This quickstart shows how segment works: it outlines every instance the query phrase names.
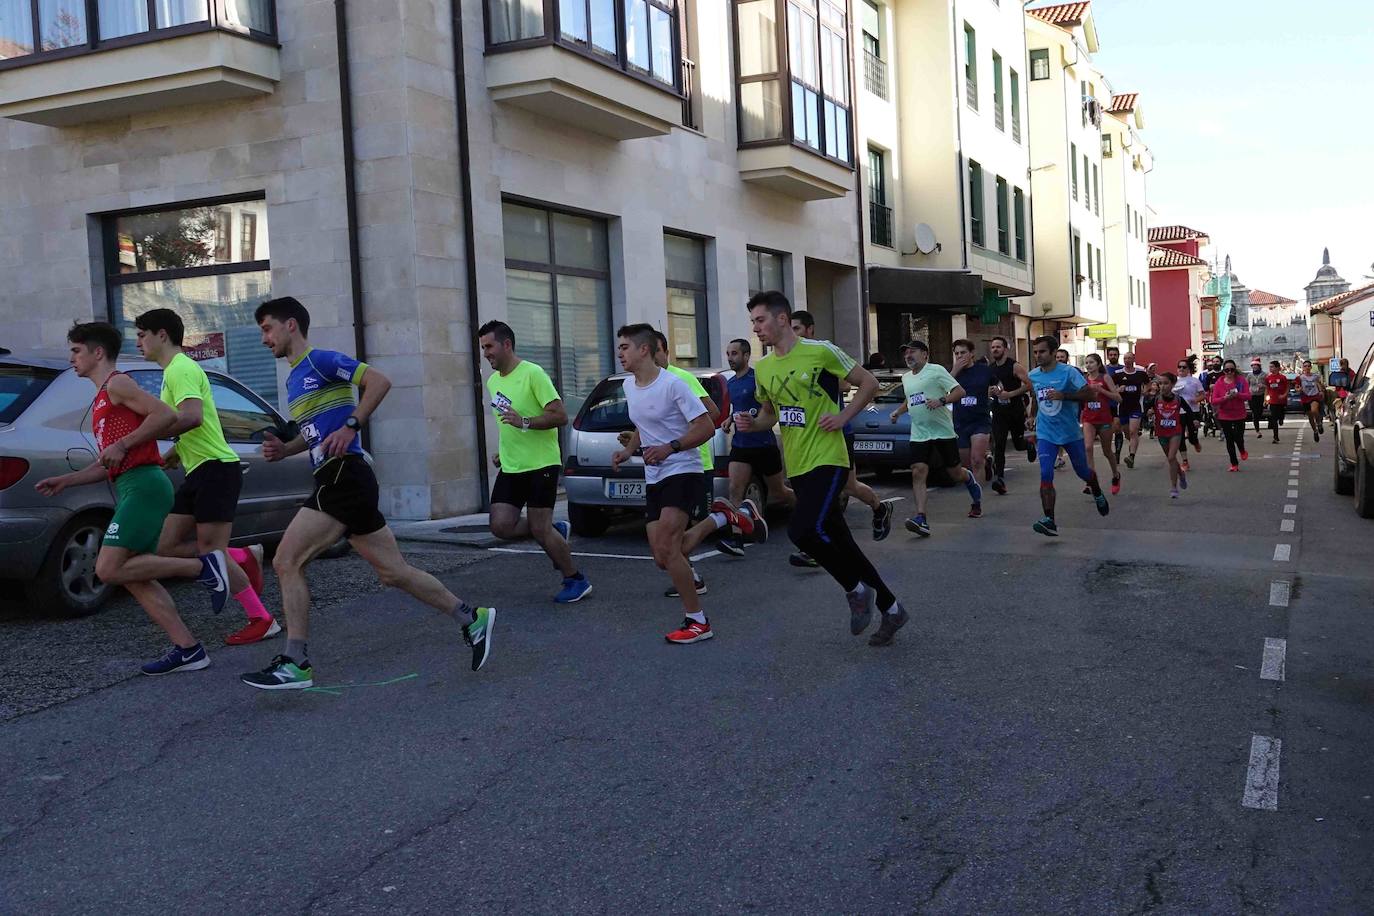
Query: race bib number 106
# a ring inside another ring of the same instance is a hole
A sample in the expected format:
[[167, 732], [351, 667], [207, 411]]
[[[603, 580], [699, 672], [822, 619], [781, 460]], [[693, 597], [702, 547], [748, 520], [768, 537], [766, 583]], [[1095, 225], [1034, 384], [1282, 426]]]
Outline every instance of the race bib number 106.
[[779, 408], [779, 425], [786, 427], [793, 427], [795, 428], [804, 427], [806, 423], [806, 414], [804, 408], [795, 406], [785, 406]]

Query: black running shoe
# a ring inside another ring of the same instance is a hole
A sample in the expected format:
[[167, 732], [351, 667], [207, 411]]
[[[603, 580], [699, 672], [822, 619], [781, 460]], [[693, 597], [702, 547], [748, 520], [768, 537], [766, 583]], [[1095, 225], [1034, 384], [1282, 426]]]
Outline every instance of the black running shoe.
[[891, 503], [881, 502], [878, 510], [873, 513], [872, 529], [873, 540], [880, 541], [884, 539], [890, 534], [893, 514], [893, 509]]
[[743, 557], [744, 553], [743, 544], [741, 539], [738, 535], [732, 534], [720, 538], [717, 542], [717, 549], [722, 553], [736, 557]]
[[463, 639], [473, 650], [471, 669], [477, 672], [488, 660], [491, 653], [493, 628], [498, 611], [494, 608], [478, 607], [474, 620], [462, 628]]
[[[694, 582], [697, 595], [703, 595], [708, 592], [708, 588], [703, 578], [699, 575], [694, 573]], [[679, 592], [675, 586], [671, 586], [665, 591], [664, 596], [668, 598], [677, 598], [681, 597]]]
[[769, 527], [763, 513], [756, 502], [751, 499], [744, 499], [741, 504], [739, 510], [742, 514], [746, 514], [753, 521], [754, 529], [752, 537], [755, 543], [763, 543], [767, 541], [769, 533]]
[[908, 622], [909, 616], [899, 601], [895, 606], [895, 612], [882, 612], [878, 630], [870, 636], [869, 645], [877, 647], [891, 645], [897, 632]]
[[849, 592], [846, 595], [851, 614], [851, 634], [856, 635], [862, 634], [870, 624], [876, 607], [876, 593], [872, 587], [864, 587], [863, 593]]
[[998, 495], [1006, 495], [1008, 491], [1003, 478], [997, 477], [992, 482], [991, 487]]
[[802, 551], [793, 552], [789, 557], [789, 562], [791, 566], [802, 568], [816, 568], [820, 565], [814, 558]]

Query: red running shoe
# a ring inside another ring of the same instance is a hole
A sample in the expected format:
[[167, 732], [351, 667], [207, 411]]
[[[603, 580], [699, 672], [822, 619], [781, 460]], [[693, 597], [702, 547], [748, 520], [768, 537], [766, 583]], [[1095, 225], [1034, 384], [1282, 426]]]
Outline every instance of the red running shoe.
[[981, 502], [972, 504], [968, 513], [968, 518], [982, 518]]
[[282, 629], [274, 618], [268, 617], [266, 618], [254, 618], [243, 628], [225, 637], [225, 644], [233, 646], [253, 644], [275, 636], [281, 633]]
[[1242, 461], [1248, 460], [1248, 452], [1244, 450], [1240, 451], [1240, 457]]
[[727, 526], [737, 528], [743, 536], [748, 537], [752, 536], [754, 531], [754, 522], [752, 516], [746, 513], [742, 513], [726, 500], [721, 498], [716, 498], [711, 505], [711, 513], [719, 512], [725, 515], [727, 519]]
[[1228, 472], [1238, 472], [1239, 468], [1238, 465], [1232, 464], [1229, 468]]
[[709, 623], [699, 623], [689, 618], [684, 618], [682, 625], [679, 629], [666, 634], [665, 638], [668, 642], [676, 644], [689, 644], [712, 638], [713, 634]]
[[1190, 467], [1187, 459], [1183, 458], [1179, 462], [1181, 470], [1186, 473], [1190, 470]]
[[1110, 490], [1111, 494], [1114, 496], [1119, 494], [1121, 489], [1121, 478], [1117, 476], [1112, 478]]

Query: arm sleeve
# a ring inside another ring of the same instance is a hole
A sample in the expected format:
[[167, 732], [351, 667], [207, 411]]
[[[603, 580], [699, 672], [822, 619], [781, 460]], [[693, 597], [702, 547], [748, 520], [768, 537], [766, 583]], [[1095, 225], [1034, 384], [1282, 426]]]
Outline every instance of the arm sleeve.
[[699, 396], [683, 381], [679, 379], [677, 384], [673, 386], [673, 399], [685, 418], [690, 422], [696, 418], [707, 413], [706, 409], [702, 404]]
[[560, 399], [560, 395], [547, 373], [541, 369], [534, 381], [532, 392], [541, 407], [546, 407], [549, 403]]
[[312, 362], [317, 371], [328, 378], [341, 380], [358, 386], [368, 365], [338, 351], [314, 351], [311, 355]]
[[823, 352], [822, 367], [830, 371], [840, 379], [846, 378], [856, 365], [856, 361], [845, 352], [828, 341], [823, 341]]

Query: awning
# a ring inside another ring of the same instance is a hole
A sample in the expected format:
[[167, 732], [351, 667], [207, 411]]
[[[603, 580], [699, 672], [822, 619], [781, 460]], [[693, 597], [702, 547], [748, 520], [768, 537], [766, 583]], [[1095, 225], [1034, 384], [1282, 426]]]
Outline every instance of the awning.
[[962, 270], [932, 270], [909, 268], [871, 267], [868, 272], [870, 304], [881, 305], [922, 306], [931, 308], [982, 309], [985, 303], [982, 276]]

